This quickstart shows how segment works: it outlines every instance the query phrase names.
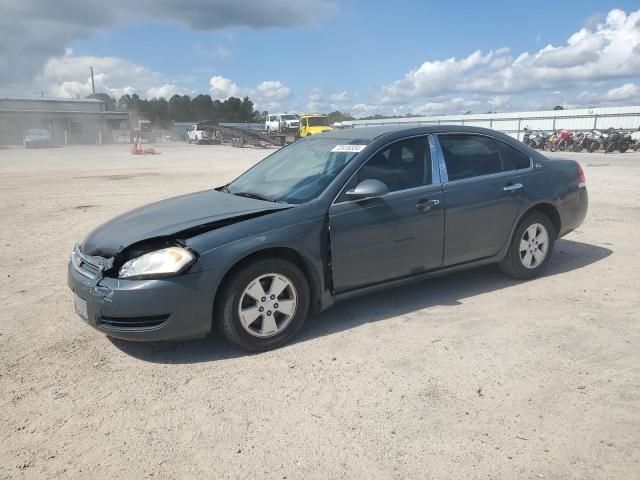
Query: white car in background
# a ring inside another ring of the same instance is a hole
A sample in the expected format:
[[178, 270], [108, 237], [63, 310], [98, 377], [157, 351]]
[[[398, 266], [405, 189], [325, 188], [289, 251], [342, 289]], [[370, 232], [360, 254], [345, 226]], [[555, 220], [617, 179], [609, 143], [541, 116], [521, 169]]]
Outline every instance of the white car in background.
[[209, 143], [211, 140], [211, 132], [203, 128], [196, 124], [195, 124], [187, 131], [187, 143], [195, 143], [200, 144]]
[[279, 113], [277, 114], [268, 114], [265, 123], [265, 130], [268, 132], [283, 132], [287, 130], [299, 130], [300, 122], [299, 116], [295, 114], [283, 113]]

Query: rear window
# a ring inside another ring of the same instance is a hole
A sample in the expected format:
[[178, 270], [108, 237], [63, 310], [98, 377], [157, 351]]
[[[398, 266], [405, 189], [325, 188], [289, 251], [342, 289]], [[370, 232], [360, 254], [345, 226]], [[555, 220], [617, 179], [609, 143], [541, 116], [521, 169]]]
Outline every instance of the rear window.
[[461, 134], [453, 134], [449, 135], [439, 135], [438, 138], [443, 152], [449, 180], [452, 181], [498, 173], [502, 171], [502, 167], [499, 150], [495, 141], [489, 137], [479, 135]]
[[529, 155], [514, 147], [504, 142], [499, 142], [504, 166], [504, 170], [521, 170], [530, 168], [530, 159]]

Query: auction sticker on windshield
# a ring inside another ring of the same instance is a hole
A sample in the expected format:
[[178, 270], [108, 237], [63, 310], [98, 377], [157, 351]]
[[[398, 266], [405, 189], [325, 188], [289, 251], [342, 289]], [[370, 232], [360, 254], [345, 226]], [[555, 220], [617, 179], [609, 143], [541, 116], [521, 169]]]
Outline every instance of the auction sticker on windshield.
[[333, 152], [350, 152], [357, 153], [362, 151], [366, 146], [367, 145], [359, 145], [350, 144], [346, 145], [337, 145], [330, 151]]

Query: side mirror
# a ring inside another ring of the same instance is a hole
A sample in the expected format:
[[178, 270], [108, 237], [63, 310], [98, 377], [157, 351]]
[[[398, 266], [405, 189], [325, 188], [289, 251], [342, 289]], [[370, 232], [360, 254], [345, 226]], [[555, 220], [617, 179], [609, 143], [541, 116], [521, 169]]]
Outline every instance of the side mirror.
[[359, 200], [369, 198], [379, 197], [388, 193], [389, 189], [386, 184], [378, 180], [372, 179], [365, 179], [358, 184], [355, 188], [346, 192], [347, 198], [351, 200]]

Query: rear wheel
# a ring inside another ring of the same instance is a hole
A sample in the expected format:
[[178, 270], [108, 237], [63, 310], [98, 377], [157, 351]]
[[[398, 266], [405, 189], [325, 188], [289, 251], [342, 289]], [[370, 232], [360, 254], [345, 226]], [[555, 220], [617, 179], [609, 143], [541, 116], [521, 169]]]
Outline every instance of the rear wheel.
[[308, 313], [310, 294], [307, 280], [299, 268], [287, 261], [276, 259], [264, 259], [247, 265], [235, 272], [221, 292], [216, 314], [219, 330], [228, 340], [245, 349], [253, 351], [263, 351], [279, 347], [289, 341], [301, 328]]
[[502, 271], [512, 277], [524, 280], [531, 279], [541, 275], [546, 268], [552, 253], [556, 235], [553, 225], [545, 214], [538, 212], [532, 212], [524, 217], [518, 225], [514, 233], [507, 253], [499, 265]]

